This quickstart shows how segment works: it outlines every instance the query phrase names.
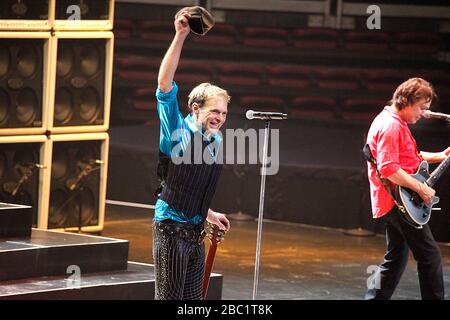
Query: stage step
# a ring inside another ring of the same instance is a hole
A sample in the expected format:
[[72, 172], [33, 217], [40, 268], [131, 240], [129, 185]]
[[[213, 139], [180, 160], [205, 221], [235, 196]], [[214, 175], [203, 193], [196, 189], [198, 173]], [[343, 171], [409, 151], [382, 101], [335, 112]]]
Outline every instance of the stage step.
[[78, 269], [83, 274], [116, 270], [127, 270], [127, 265], [129, 245], [129, 241], [82, 234], [59, 232], [48, 230], [32, 229], [30, 237], [6, 238], [0, 239], [0, 281], [48, 276], [67, 275], [70, 270]]
[[[74, 284], [72, 275], [65, 276], [43, 277], [10, 281], [5, 281], [0, 283], [0, 299], [17, 300], [33, 299], [38, 300], [56, 299], [67, 300], [81, 299], [86, 300], [150, 300], [154, 299], [155, 282], [154, 277], [154, 266], [149, 264], [145, 264], [133, 262], [128, 262], [126, 270], [87, 274], [81, 273], [80, 282]], [[211, 276], [207, 299], [220, 300], [222, 296], [222, 283], [223, 277], [219, 274], [212, 274]]]
[[32, 214], [32, 208], [29, 206], [6, 203], [0, 202], [0, 238], [13, 237], [29, 237], [31, 233], [32, 223], [33, 219]]

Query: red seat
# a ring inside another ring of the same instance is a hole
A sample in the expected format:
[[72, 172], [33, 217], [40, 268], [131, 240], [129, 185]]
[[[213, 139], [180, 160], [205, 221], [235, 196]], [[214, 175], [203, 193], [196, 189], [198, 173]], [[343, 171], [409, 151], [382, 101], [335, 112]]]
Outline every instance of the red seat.
[[306, 119], [311, 120], [309, 119], [322, 120], [331, 120], [335, 119], [335, 114], [333, 111], [329, 110], [313, 110], [293, 109], [289, 109], [288, 114], [288, 119]]
[[224, 85], [249, 86], [255, 86], [261, 84], [262, 80], [263, 66], [255, 64], [242, 64], [221, 63], [215, 65], [218, 73], [217, 78], [220, 83]]
[[265, 72], [267, 77], [267, 81], [269, 85], [279, 87], [292, 87], [300, 89], [304, 89], [310, 87], [310, 67], [305, 66], [293, 65], [269, 65], [265, 67]]
[[300, 96], [292, 99], [290, 105], [288, 112], [288, 117], [292, 119], [309, 119], [330, 120], [335, 118], [335, 114], [337, 106], [336, 100], [330, 97], [312, 96]]
[[366, 69], [362, 71], [362, 76], [364, 85], [370, 92], [389, 93], [393, 93], [397, 87], [399, 85], [403, 82], [412, 77], [418, 76], [417, 72], [413, 70], [397, 69], [385, 69], [381, 68], [379, 69]]
[[123, 79], [125, 80], [138, 81], [146, 81], [157, 82], [158, 73], [157, 72], [149, 71], [129, 70], [123, 70], [118, 72], [118, 76]]
[[132, 105], [134, 109], [139, 110], [145, 111], [156, 112], [157, 110], [156, 102], [155, 101], [145, 100], [132, 100]]
[[199, 84], [205, 82], [213, 82], [213, 68], [211, 63], [205, 63], [200, 61], [190, 60], [181, 60], [176, 72], [175, 77], [175, 81], [180, 83], [191, 84]]
[[323, 67], [315, 67], [314, 70], [315, 78], [316, 76], [317, 85], [320, 89], [329, 90], [357, 90], [360, 86], [360, 70], [352, 68], [345, 68]]
[[114, 34], [116, 38], [127, 38], [131, 37], [135, 27], [134, 25], [134, 21], [133, 20], [125, 19], [115, 19], [114, 24]]
[[316, 29], [310, 28], [302, 28], [300, 29], [294, 29], [292, 32], [293, 45], [298, 48], [313, 49], [335, 49], [338, 45], [339, 40], [338, 31], [331, 29], [324, 29], [320, 28]]
[[114, 74], [125, 80], [148, 81], [156, 82], [157, 80], [159, 66], [161, 62], [159, 58], [151, 58], [142, 56], [132, 55], [116, 55], [114, 58]]
[[343, 101], [342, 106], [342, 115], [343, 119], [347, 120], [356, 121], [368, 121], [373, 120], [378, 113], [387, 105], [388, 101], [382, 99], [360, 98], [348, 98]]
[[208, 32], [207, 36], [196, 36], [191, 38], [193, 42], [200, 44], [215, 45], [233, 45], [236, 41], [236, 36], [237, 32], [235, 26], [228, 24], [218, 23]]
[[438, 51], [440, 44], [440, 38], [438, 34], [427, 32], [399, 32], [394, 35], [393, 43], [393, 47], [396, 51], [404, 53], [415, 54], [430, 54], [435, 53]]
[[134, 98], [143, 99], [147, 99], [154, 98], [156, 92], [154, 87], [143, 87], [137, 89], [133, 92], [133, 96]]
[[156, 91], [155, 87], [149, 87], [143, 87], [135, 89], [130, 98], [131, 104], [134, 109], [139, 110], [152, 111], [156, 112], [157, 109], [155, 93]]
[[314, 96], [299, 96], [292, 99], [290, 104], [292, 109], [315, 110], [335, 110], [337, 104], [335, 99], [330, 97]]
[[139, 21], [140, 34], [139, 35], [142, 39], [160, 42], [169, 42], [173, 39], [174, 35], [174, 29], [173, 22], [161, 21]]
[[442, 70], [423, 70], [422, 73], [422, 77], [426, 80], [433, 84], [435, 86], [440, 86], [444, 87], [449, 85], [450, 83], [450, 72], [449, 72]]
[[389, 50], [390, 35], [386, 33], [378, 31], [348, 31], [343, 34], [344, 48], [351, 50], [365, 51], [376, 52], [381, 52]]
[[118, 54], [114, 56], [114, 68], [118, 67], [120, 69], [145, 69], [158, 70], [161, 62], [161, 58], [154, 58], [145, 56], [133, 55], [122, 55]]
[[377, 93], [381, 94], [385, 94], [386, 96], [390, 94], [392, 95], [400, 83], [399, 82], [391, 81], [388, 81], [384, 82], [371, 82], [366, 84], [366, 87], [369, 92]]
[[262, 47], [283, 47], [287, 45], [288, 38], [289, 34], [287, 30], [281, 28], [261, 27], [246, 27], [241, 30], [241, 34], [243, 38], [242, 42], [244, 45]]
[[283, 98], [275, 96], [271, 96], [265, 95], [264, 96], [260, 95], [256, 96], [250, 95], [248, 96], [242, 96], [239, 100], [240, 106], [246, 109], [244, 110], [250, 109], [260, 111], [268, 111], [281, 112], [285, 112], [285, 102]]
[[342, 104], [343, 110], [348, 111], [376, 111], [381, 112], [381, 111], [387, 103], [387, 101], [382, 99], [362, 98], [349, 98], [344, 100]]

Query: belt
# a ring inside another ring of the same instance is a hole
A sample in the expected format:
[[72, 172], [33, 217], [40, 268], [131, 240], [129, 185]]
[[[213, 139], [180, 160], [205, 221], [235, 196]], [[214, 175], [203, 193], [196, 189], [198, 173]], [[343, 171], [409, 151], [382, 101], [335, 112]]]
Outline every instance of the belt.
[[155, 222], [155, 227], [158, 231], [169, 235], [173, 235], [183, 239], [187, 241], [193, 242], [201, 245], [205, 237], [206, 233], [203, 228], [203, 224], [197, 225], [176, 222], [171, 220], [167, 221], [163, 221]]

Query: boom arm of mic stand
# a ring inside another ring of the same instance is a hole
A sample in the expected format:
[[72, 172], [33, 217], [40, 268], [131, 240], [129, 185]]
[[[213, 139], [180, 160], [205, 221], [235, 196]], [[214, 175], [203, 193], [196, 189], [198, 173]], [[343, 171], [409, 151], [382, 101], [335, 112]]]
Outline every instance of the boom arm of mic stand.
[[97, 160], [93, 162], [92, 161], [88, 163], [90, 164], [85, 165], [78, 175], [73, 183], [68, 186], [69, 190], [74, 191], [77, 187], [82, 179], [90, 174], [91, 174], [92, 171], [97, 170], [101, 167], [100, 166], [94, 167], [94, 164], [101, 164], [102, 162], [98, 160]]
[[35, 163], [33, 163], [26, 166], [19, 165], [19, 167], [24, 169], [22, 176], [17, 184], [16, 188], [11, 192], [12, 197], [13, 196], [16, 196], [17, 192], [19, 191], [21, 187], [33, 174], [35, 169], [39, 168], [40, 169], [46, 168], [45, 166]]

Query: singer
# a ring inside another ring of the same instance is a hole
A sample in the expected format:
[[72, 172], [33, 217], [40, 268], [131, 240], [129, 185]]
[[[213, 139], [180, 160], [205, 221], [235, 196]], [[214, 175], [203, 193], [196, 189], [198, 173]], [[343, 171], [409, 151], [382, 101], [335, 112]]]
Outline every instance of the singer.
[[[216, 145], [222, 140], [219, 131], [226, 119], [228, 105], [230, 98], [227, 91], [206, 82], [195, 87], [188, 96], [188, 106], [190, 113], [185, 119], [180, 112], [177, 100], [178, 85], [173, 81], [184, 43], [191, 30], [189, 24], [190, 12], [184, 8], [174, 18], [175, 36], [161, 63], [158, 78], [158, 88], [156, 93], [160, 123], [160, 150], [158, 174], [161, 184], [155, 194], [158, 198], [155, 207], [153, 230], [153, 253], [156, 282], [155, 299], [166, 300], [201, 300], [203, 279], [205, 268], [205, 246], [203, 242], [203, 224], [205, 220], [217, 225], [222, 229], [228, 231], [231, 225], [225, 215], [209, 209], [221, 171], [221, 165], [215, 162], [217, 150], [210, 147], [213, 140]], [[175, 144], [182, 146], [182, 151], [187, 152], [197, 138], [202, 140], [202, 164], [181, 163], [170, 158], [181, 156], [181, 154], [172, 153]], [[173, 141], [172, 134], [181, 130], [178, 141]], [[203, 154], [211, 157], [213, 161], [204, 161]]]
[[[435, 193], [433, 189], [411, 177], [423, 160], [432, 163], [440, 162], [450, 155], [450, 147], [439, 153], [424, 152], [419, 150], [408, 126], [414, 124], [422, 118], [436, 96], [434, 89], [430, 83], [420, 78], [411, 78], [398, 86], [390, 102], [374, 120], [368, 132], [367, 143], [373, 156], [376, 160], [376, 167], [369, 162], [368, 167], [368, 175], [370, 186], [373, 218], [382, 220], [386, 225], [386, 232], [387, 246], [383, 262], [379, 267], [375, 276], [377, 285], [373, 288], [369, 288], [365, 296], [366, 299], [390, 299], [408, 262], [409, 248], [412, 252], [417, 264], [422, 299], [444, 299], [443, 275], [440, 251], [427, 224], [422, 229], [418, 229], [407, 223], [398, 209], [388, 188], [397, 185], [406, 187], [416, 192], [426, 203], [430, 202]], [[382, 180], [387, 181], [386, 188], [383, 184]]]

